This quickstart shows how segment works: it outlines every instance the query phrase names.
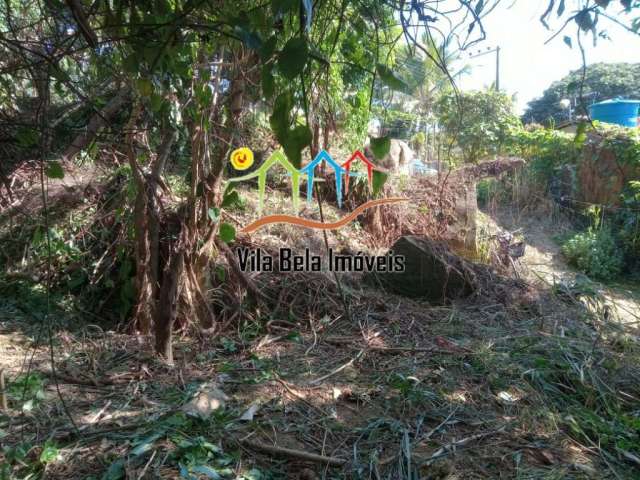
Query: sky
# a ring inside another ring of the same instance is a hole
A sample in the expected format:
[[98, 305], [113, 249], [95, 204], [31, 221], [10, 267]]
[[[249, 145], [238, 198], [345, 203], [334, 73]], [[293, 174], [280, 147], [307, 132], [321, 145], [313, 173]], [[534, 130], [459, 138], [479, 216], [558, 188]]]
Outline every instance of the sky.
[[[547, 0], [518, 0], [509, 8], [512, 2], [508, 0], [503, 0], [502, 4], [486, 17], [483, 23], [487, 34], [487, 40], [470, 48], [473, 53], [500, 45], [500, 88], [510, 94], [516, 94], [516, 106], [518, 113], [523, 113], [528, 101], [541, 96], [543, 91], [554, 81], [560, 79], [572, 70], [580, 68], [582, 64], [580, 51], [575, 42], [575, 23], [567, 27], [566, 33], [574, 38], [574, 46], [571, 50], [564, 42], [562, 33], [545, 46], [545, 41], [553, 34], [554, 30], [548, 30], [540, 23], [539, 18], [547, 4]], [[640, 36], [631, 33], [601, 17], [599, 26], [605, 28], [612, 40], [599, 39], [595, 48], [591, 35], [582, 37], [586, 52], [587, 63], [606, 62], [640, 62]], [[495, 55], [488, 54], [474, 59], [468, 59], [468, 53], [462, 52], [463, 58], [472, 68], [471, 73], [459, 79], [457, 83], [462, 90], [481, 89], [491, 85], [495, 78]], [[560, 27], [561, 23], [555, 21], [549, 27]], [[631, 23], [627, 17], [620, 17], [627, 24]], [[616, 12], [611, 5], [608, 10], [612, 13]], [[555, 20], [555, 12], [550, 19]]]

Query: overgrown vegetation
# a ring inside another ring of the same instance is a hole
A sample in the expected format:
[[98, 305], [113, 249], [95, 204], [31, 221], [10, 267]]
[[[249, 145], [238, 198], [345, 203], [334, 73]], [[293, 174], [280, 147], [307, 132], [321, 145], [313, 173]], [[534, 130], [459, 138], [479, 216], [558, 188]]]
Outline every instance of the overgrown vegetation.
[[609, 228], [590, 228], [585, 231], [576, 234], [563, 243], [562, 251], [570, 264], [576, 267], [593, 278], [606, 281], [614, 279], [621, 273], [623, 264], [623, 256]]
[[[373, 278], [355, 272], [243, 272], [236, 261], [235, 248], [260, 249], [275, 256], [280, 246], [317, 255], [378, 255], [403, 235], [426, 234], [450, 242], [468, 233], [471, 214], [458, 231], [460, 205], [484, 160], [509, 153], [527, 158], [526, 180], [507, 192], [493, 180], [481, 183], [481, 198], [489, 202], [496, 192], [514, 200], [522, 187], [546, 199], [561, 168], [580, 166], [587, 130], [576, 138], [540, 128], [522, 129], [509, 96], [500, 91], [460, 92], [452, 81], [467, 70], [460, 55], [486, 37], [484, 18], [502, 8], [500, 0], [385, 2], [371, 0], [196, 2], [189, 0], [30, 1], [8, 0], [0, 8], [0, 318], [0, 480], [161, 478], [262, 480], [281, 478], [538, 478], [633, 477], [640, 460], [637, 405], [639, 352], [635, 333], [608, 320], [604, 302], [591, 282], [537, 289], [513, 273], [511, 259], [497, 266], [490, 251], [496, 239], [485, 237], [474, 285], [466, 298], [443, 298], [440, 305], [393, 295]], [[340, 161], [359, 148], [378, 163], [392, 156], [392, 136], [411, 144], [422, 160], [444, 165], [437, 176], [399, 175], [393, 166], [370, 172], [365, 159], [354, 169], [345, 205], [335, 202], [335, 171], [319, 168], [311, 200], [294, 213], [319, 222], [334, 222], [368, 200], [400, 196], [412, 201], [373, 209], [338, 231], [313, 231], [282, 223], [253, 234], [241, 233], [263, 207], [266, 213], [291, 213], [290, 183], [298, 170], [326, 149]], [[570, 242], [576, 265], [596, 278], [611, 278], [638, 259], [640, 184], [628, 181], [621, 202]], [[640, 10], [634, 2], [577, 2], [550, 2], [542, 23], [553, 10], [562, 30], [568, 25], [598, 35], [597, 19], [621, 5], [629, 15]], [[251, 181], [235, 186], [229, 153], [244, 145], [256, 154], [251, 173], [280, 149], [291, 166], [268, 174], [264, 206]], [[614, 131], [601, 142], [630, 166], [637, 165], [637, 137]], [[444, 261], [472, 265], [441, 245]], [[615, 14], [631, 31], [640, 27], [631, 17]], [[367, 132], [373, 119], [381, 124], [379, 133]]]

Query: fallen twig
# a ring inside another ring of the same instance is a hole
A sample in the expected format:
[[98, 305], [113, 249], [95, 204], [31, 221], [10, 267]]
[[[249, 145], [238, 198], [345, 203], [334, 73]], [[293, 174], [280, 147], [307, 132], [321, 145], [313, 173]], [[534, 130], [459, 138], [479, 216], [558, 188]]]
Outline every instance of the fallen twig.
[[4, 369], [0, 369], [0, 394], [1, 406], [3, 411], [8, 412], [8, 404], [6, 392], [5, 382], [5, 378]]
[[349, 367], [363, 355], [365, 350], [361, 349], [356, 355], [356, 356], [346, 363], [334, 370], [323, 376], [309, 382], [308, 381], [309, 385], [314, 385], [318, 384], [336, 374]]
[[264, 444], [256, 441], [248, 440], [241, 440], [241, 443], [253, 449], [277, 455], [285, 456], [335, 466], [341, 466], [345, 464], [347, 460], [335, 457], [330, 457], [287, 448]]
[[309, 406], [319, 411], [323, 415], [328, 417], [330, 416], [326, 411], [310, 402], [305, 398], [301, 395], [294, 391], [288, 384], [288, 383], [281, 379], [280, 377], [276, 376], [275, 378], [289, 393], [303, 402]]
[[426, 464], [428, 465], [439, 458], [455, 451], [457, 447], [463, 446], [471, 442], [482, 438], [500, 433], [503, 433], [505, 427], [501, 427], [500, 429], [469, 436], [459, 440], [454, 441], [442, 447], [435, 452], [427, 459]]

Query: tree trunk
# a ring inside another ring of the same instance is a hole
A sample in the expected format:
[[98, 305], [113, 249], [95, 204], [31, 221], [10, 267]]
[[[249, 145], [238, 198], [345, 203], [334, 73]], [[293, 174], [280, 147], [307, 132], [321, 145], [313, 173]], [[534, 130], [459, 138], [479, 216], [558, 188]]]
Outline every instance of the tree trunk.
[[154, 291], [154, 299], [157, 299], [159, 276], [160, 210], [158, 202], [161, 192], [159, 185], [162, 181], [162, 177], [171, 149], [171, 148], [178, 136], [178, 131], [172, 128], [163, 132], [163, 139], [151, 171], [151, 177], [149, 181], [148, 197], [149, 252], [151, 276], [150, 280]]
[[183, 238], [182, 240], [183, 232], [181, 232], [181, 239], [178, 244], [164, 273], [162, 285], [155, 317], [155, 347], [156, 351], [159, 355], [163, 356], [168, 364], [173, 365], [172, 336], [173, 327], [177, 314], [178, 301], [180, 296], [179, 288], [184, 269], [185, 256]]
[[129, 121], [125, 129], [127, 133], [126, 138], [127, 155], [137, 189], [134, 211], [134, 225], [136, 264], [136, 287], [137, 299], [134, 314], [134, 325], [143, 335], [150, 332], [152, 319], [151, 312], [154, 299], [153, 291], [154, 286], [151, 280], [148, 211], [148, 203], [147, 184], [141, 169], [137, 161], [137, 156], [134, 143], [135, 139], [135, 127], [142, 112], [141, 104], [135, 103]]
[[72, 160], [75, 156], [92, 142], [96, 136], [99, 130], [107, 124], [108, 120], [116, 114], [129, 98], [129, 91], [123, 90], [110, 100], [99, 113], [96, 112], [91, 118], [84, 132], [78, 135], [66, 149], [62, 156], [63, 160]]

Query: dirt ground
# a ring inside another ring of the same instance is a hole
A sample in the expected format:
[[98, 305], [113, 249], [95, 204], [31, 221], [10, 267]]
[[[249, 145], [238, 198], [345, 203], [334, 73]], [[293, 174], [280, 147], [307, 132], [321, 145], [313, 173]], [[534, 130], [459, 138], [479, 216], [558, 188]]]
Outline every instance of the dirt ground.
[[[639, 478], [638, 406], [640, 402], [638, 331], [632, 326], [613, 322], [549, 286], [549, 279], [566, 273], [551, 239], [554, 229], [542, 230], [539, 219], [513, 218], [501, 212], [495, 224], [523, 226], [528, 245], [519, 275], [547, 279], [513, 296], [494, 295], [504, 281], [497, 277], [491, 286], [469, 298], [446, 305], [433, 305], [370, 288], [358, 277], [343, 276], [343, 286], [348, 296], [349, 312], [343, 310], [333, 278], [325, 274], [258, 274], [254, 279], [276, 303], [269, 311], [247, 309], [244, 302], [231, 305], [235, 321], [217, 336], [190, 330], [176, 336], [176, 366], [167, 366], [152, 353], [152, 339], [105, 330], [87, 322], [88, 314], [55, 306], [48, 318], [23, 308], [20, 298], [0, 297], [0, 366], [7, 376], [9, 411], [0, 414], [0, 439], [5, 478], [90, 479], [200, 478], [395, 479], [602, 479]], [[267, 244], [294, 233], [284, 229], [263, 237]], [[331, 245], [349, 245], [350, 239], [331, 237]], [[305, 238], [306, 242], [323, 247], [317, 238]]]
[[[566, 263], [561, 251], [559, 242], [554, 239], [568, 232], [566, 219], [558, 217], [558, 213], [545, 210], [527, 214], [519, 212], [516, 208], [503, 206], [486, 210], [482, 216], [483, 227], [488, 235], [493, 235], [502, 229], [519, 233], [526, 242], [525, 255], [516, 262], [516, 267], [519, 274], [533, 284], [543, 287], [572, 282], [581, 274]], [[620, 283], [606, 284], [596, 283], [597, 290], [605, 299], [614, 319], [633, 327], [640, 326], [640, 287], [634, 282]]]

